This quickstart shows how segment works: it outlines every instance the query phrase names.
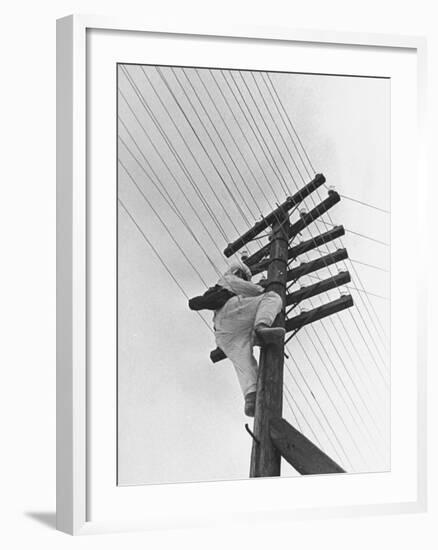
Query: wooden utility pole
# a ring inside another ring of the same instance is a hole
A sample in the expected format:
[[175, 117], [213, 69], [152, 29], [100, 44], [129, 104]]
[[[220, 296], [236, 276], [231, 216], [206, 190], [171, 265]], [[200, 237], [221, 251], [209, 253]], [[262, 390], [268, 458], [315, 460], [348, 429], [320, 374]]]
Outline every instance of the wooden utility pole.
[[[252, 450], [250, 472], [250, 477], [261, 477], [280, 476], [281, 455], [271, 440], [270, 429], [271, 419], [282, 418], [283, 388], [284, 344], [263, 346], [261, 350], [254, 424], [254, 440]], [[268, 269], [268, 278], [267, 290], [277, 292], [283, 300], [283, 310], [277, 317], [273, 325], [277, 327], [285, 327], [285, 322], [284, 305], [285, 307], [288, 249], [288, 239], [289, 221], [286, 214], [277, 219], [273, 226], [270, 248], [270, 261]]]

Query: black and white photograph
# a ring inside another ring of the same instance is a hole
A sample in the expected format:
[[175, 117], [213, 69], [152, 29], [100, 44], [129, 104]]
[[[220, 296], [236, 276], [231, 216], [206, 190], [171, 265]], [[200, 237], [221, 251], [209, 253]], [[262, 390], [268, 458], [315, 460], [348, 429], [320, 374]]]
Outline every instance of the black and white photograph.
[[221, 68], [145, 65], [119, 63], [117, 67], [117, 294], [117, 479], [120, 486], [324, 474], [348, 474], [390, 471], [390, 204], [390, 79], [370, 76], [293, 73]]

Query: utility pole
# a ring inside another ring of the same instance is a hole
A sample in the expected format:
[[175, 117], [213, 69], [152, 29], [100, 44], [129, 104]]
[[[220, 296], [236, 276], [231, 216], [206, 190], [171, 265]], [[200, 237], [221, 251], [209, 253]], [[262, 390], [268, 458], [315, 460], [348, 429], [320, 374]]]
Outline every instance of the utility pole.
[[[267, 477], [280, 475], [281, 454], [273, 444], [270, 433], [270, 426], [271, 420], [282, 417], [283, 391], [284, 344], [279, 345], [270, 345], [261, 347], [254, 425], [254, 438], [251, 458], [250, 477]], [[270, 261], [268, 269], [267, 284], [266, 290], [276, 292], [283, 299], [283, 308], [272, 326], [285, 327], [285, 312], [288, 251], [288, 232], [290, 223], [287, 214], [280, 217], [273, 225], [270, 247]]]
[[[317, 174], [314, 179], [280, 205], [236, 240], [228, 245], [224, 251], [225, 256], [229, 257], [268, 228], [272, 228], [270, 242], [244, 260], [253, 275], [267, 270], [267, 281], [266, 290], [276, 292], [282, 299], [283, 309], [274, 321], [273, 327], [284, 327], [289, 336], [288, 341], [295, 336], [302, 327], [338, 313], [353, 306], [353, 298], [348, 294], [291, 317], [290, 312], [304, 300], [348, 283], [350, 279], [349, 271], [342, 271], [318, 282], [287, 293], [286, 283], [293, 286], [305, 275], [328, 267], [349, 257], [346, 249], [340, 249], [288, 270], [288, 260], [294, 260], [300, 255], [336, 239], [345, 233], [343, 226], [334, 226], [331, 230], [296, 244], [288, 246], [303, 230], [339, 202], [341, 198], [335, 191], [329, 190], [328, 197], [304, 214], [292, 225], [289, 220], [290, 211], [326, 181], [322, 174]], [[283, 396], [284, 341], [278, 344], [261, 345], [254, 424], [253, 433], [246, 427], [253, 437], [250, 471], [250, 477], [267, 477], [280, 476], [282, 457], [301, 474], [342, 473], [343, 469], [312, 442], [282, 418]], [[224, 351], [217, 348], [210, 353], [211, 362], [216, 363], [226, 358]], [[286, 305], [290, 306], [287, 320], [285, 310]]]

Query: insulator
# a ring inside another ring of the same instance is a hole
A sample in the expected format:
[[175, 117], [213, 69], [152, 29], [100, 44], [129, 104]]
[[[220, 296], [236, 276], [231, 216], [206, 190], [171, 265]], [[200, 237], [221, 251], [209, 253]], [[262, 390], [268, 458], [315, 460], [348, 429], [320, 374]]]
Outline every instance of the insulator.
[[301, 208], [299, 211], [300, 216], [302, 217], [306, 215], [307, 214], [307, 210], [305, 208]]

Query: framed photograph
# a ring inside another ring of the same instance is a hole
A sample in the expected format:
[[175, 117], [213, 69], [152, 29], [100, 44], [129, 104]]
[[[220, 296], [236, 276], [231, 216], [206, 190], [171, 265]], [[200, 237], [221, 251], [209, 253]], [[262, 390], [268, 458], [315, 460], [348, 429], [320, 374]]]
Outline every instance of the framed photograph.
[[195, 29], [151, 28], [138, 22], [87, 16], [71, 16], [57, 21], [57, 528], [71, 534], [296, 518], [423, 511], [426, 506], [426, 347], [424, 262], [426, 181], [423, 135], [425, 111], [425, 42], [422, 38], [263, 28]]

